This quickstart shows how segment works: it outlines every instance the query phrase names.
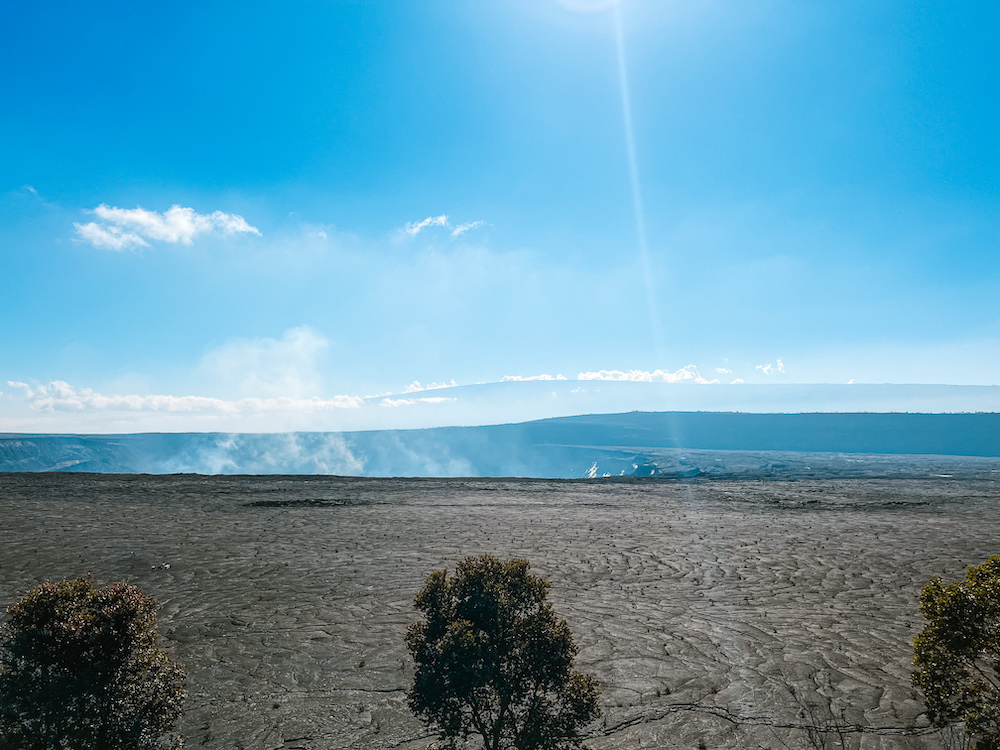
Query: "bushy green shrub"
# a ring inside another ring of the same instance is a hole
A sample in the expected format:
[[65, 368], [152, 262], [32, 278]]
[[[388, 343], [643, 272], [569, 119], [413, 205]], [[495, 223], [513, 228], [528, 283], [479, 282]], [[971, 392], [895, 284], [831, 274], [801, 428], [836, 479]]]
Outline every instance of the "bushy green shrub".
[[937, 577], [924, 586], [920, 599], [920, 608], [927, 625], [914, 642], [914, 685], [923, 690], [930, 720], [939, 727], [962, 723], [967, 733], [977, 738], [975, 747], [981, 750], [1000, 748], [1000, 556], [994, 556], [981, 565], [968, 568], [965, 581], [945, 584]]
[[119, 583], [98, 589], [88, 578], [36, 585], [19, 601], [9, 607], [6, 620], [0, 626], [0, 739], [3, 747], [12, 750], [149, 750], [166, 746], [176, 748], [183, 744], [178, 737], [165, 737], [183, 711], [185, 673], [181, 666], [171, 661], [158, 644], [155, 615], [157, 604], [133, 585]]
[[557, 619], [546, 599], [550, 584], [528, 573], [528, 562], [518, 559], [505, 561], [486, 555], [463, 560], [452, 578], [443, 570], [431, 573], [415, 604], [427, 619], [411, 625], [405, 640], [416, 663], [414, 682], [408, 696], [413, 712], [437, 729], [443, 740], [452, 741], [480, 734], [485, 750], [551, 750], [580, 747], [580, 729], [599, 714], [597, 684], [593, 677], [571, 669], [576, 650], [567, 622]]

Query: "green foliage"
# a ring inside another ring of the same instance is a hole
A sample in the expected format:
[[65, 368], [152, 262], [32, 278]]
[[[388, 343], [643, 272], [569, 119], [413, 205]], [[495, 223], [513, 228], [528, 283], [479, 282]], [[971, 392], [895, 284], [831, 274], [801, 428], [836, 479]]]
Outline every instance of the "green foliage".
[[165, 746], [179, 748], [182, 743], [178, 738], [160, 740], [180, 716], [185, 695], [183, 667], [171, 661], [158, 646], [155, 625], [156, 602], [134, 586], [122, 582], [98, 590], [87, 578], [37, 585], [19, 601], [9, 607], [7, 620], [0, 626], [0, 739], [3, 747], [13, 750], [148, 750]]
[[1000, 747], [1000, 556], [994, 556], [981, 565], [968, 568], [965, 581], [945, 585], [938, 577], [923, 586], [920, 609], [926, 620], [925, 630], [915, 639], [913, 683], [924, 692], [930, 720], [939, 727], [962, 722], [967, 733], [980, 738], [977, 748]]
[[414, 713], [438, 729], [442, 738], [452, 743], [478, 733], [486, 750], [551, 750], [580, 747], [580, 727], [599, 716], [597, 681], [572, 669], [572, 661], [577, 652], [567, 622], [556, 618], [546, 600], [550, 584], [528, 573], [528, 562], [518, 559], [505, 561], [486, 555], [461, 561], [453, 578], [444, 570], [432, 572], [414, 604], [427, 618], [410, 626], [405, 640], [417, 665], [409, 702]]

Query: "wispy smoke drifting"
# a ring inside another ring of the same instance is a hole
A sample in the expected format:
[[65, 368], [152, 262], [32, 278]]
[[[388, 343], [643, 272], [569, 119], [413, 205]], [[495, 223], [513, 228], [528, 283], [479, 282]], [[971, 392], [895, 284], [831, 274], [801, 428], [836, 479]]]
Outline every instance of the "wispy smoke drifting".
[[365, 475], [365, 462], [354, 453], [341, 435], [328, 433], [283, 433], [279, 434], [230, 434], [202, 436], [181, 453], [160, 459], [155, 471], [167, 473], [233, 474], [294, 474]]

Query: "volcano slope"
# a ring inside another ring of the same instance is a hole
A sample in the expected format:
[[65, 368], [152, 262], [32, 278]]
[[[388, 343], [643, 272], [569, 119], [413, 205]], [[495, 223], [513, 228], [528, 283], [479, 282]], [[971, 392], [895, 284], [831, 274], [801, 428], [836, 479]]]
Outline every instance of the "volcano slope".
[[434, 737], [408, 713], [405, 695], [412, 673], [402, 634], [416, 615], [412, 602], [428, 573], [478, 553], [523, 557], [552, 584], [550, 598], [580, 647], [578, 667], [600, 679], [604, 718], [590, 728], [587, 748], [793, 747], [941, 748], [954, 738], [928, 728], [918, 696], [910, 686], [912, 640], [922, 626], [917, 606], [920, 587], [933, 576], [958, 579], [966, 567], [997, 553], [1000, 536], [1000, 468], [994, 459], [964, 459], [950, 472], [945, 476], [866, 478], [638, 480], [470, 480], [0, 474], [0, 604], [7, 606], [36, 583], [93, 573], [99, 583], [129, 580], [161, 602], [160, 628], [171, 654], [188, 668], [189, 701], [180, 726], [190, 748], [428, 748]]

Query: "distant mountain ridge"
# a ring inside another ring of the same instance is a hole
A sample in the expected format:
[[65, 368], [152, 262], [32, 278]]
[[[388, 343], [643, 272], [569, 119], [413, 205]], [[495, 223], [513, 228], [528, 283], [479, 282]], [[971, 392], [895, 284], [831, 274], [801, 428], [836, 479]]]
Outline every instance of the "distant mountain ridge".
[[587, 415], [487, 426], [353, 432], [311, 432], [255, 434], [200, 433], [150, 433], [115, 435], [0, 435], [0, 472], [80, 471], [105, 473], [332, 474], [367, 476], [412, 476], [575, 477], [630, 474], [697, 474], [706, 470], [689, 465], [677, 451], [730, 451], [1000, 457], [1000, 413], [941, 414], [869, 413], [762, 414], [727, 412], [630, 412], [617, 414]]

